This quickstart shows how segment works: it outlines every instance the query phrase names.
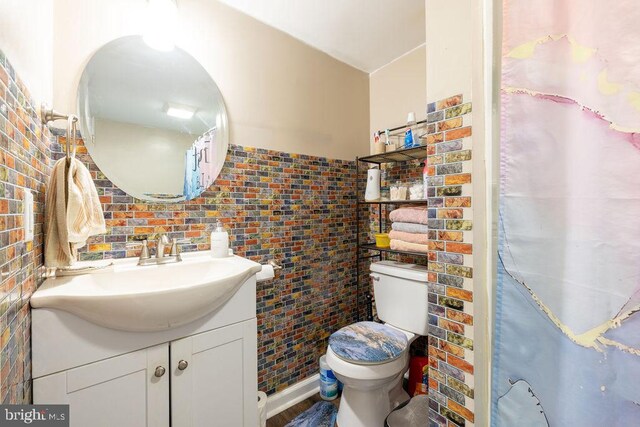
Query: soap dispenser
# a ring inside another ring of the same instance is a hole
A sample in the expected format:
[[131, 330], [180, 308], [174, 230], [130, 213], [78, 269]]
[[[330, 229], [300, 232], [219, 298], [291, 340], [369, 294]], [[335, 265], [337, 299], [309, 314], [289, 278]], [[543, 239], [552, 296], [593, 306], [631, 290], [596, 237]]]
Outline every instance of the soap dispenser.
[[211, 239], [211, 254], [213, 258], [223, 258], [229, 256], [229, 237], [228, 232], [224, 229], [223, 225], [219, 219], [216, 223], [215, 230], [211, 234], [210, 241]]

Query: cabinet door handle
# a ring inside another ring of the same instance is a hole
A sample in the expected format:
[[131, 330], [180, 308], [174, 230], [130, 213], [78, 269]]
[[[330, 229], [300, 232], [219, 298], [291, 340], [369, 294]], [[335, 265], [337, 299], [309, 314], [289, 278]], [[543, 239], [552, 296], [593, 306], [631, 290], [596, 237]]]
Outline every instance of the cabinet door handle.
[[180, 360], [178, 363], [178, 369], [182, 371], [186, 369], [188, 366], [188, 362], [184, 360]]
[[160, 366], [156, 367], [156, 368], [154, 373], [155, 377], [162, 377], [165, 373], [166, 371], [164, 367]]

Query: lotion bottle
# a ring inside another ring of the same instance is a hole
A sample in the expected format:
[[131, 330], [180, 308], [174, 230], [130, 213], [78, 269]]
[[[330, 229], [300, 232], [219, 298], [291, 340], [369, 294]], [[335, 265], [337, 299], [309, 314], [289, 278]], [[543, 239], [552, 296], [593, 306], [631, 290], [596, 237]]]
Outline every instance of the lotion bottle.
[[229, 237], [228, 233], [224, 228], [222, 223], [218, 220], [216, 223], [215, 231], [211, 232], [210, 242], [211, 244], [211, 254], [213, 258], [223, 258], [229, 256]]

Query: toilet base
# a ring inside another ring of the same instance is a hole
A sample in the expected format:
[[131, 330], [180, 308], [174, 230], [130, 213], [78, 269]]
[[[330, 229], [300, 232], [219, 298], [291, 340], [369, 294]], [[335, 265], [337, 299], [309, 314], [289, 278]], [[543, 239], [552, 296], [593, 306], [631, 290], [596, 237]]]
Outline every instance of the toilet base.
[[383, 426], [386, 417], [392, 409], [390, 404], [388, 388], [386, 387], [371, 390], [361, 390], [349, 387], [345, 384], [343, 390], [337, 417], [337, 427], [362, 427]]
[[391, 406], [391, 409], [395, 409], [399, 405], [405, 402], [410, 399], [409, 394], [404, 390], [403, 385], [403, 381], [404, 375], [401, 375], [395, 383], [393, 387], [389, 392], [389, 398]]

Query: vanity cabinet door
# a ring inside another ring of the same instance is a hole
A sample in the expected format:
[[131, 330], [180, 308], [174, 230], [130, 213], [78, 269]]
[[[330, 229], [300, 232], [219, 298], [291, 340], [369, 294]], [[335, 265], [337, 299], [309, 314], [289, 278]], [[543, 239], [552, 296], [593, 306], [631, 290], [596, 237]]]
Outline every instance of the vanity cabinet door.
[[142, 427], [169, 427], [169, 354], [168, 343], [122, 355], [40, 378], [34, 380], [34, 404], [70, 404], [70, 426], [75, 427]]
[[239, 323], [171, 342], [171, 414], [173, 427], [255, 427], [257, 423], [257, 336], [256, 319]]

